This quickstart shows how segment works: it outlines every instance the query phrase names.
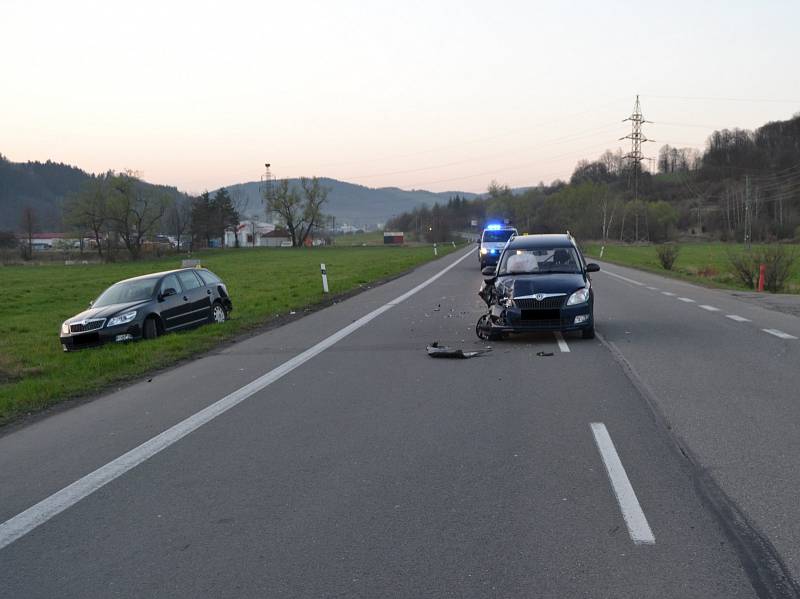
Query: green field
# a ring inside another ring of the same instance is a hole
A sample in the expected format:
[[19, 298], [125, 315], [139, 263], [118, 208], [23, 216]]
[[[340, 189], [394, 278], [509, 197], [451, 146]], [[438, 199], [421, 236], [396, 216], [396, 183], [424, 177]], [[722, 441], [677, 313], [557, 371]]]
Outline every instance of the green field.
[[[737, 289], [747, 289], [732, 274], [728, 259], [728, 251], [743, 251], [743, 245], [717, 242], [708, 243], [691, 243], [679, 244], [680, 252], [672, 270], [668, 272], [662, 268], [657, 257], [655, 245], [637, 245], [607, 244], [602, 259], [611, 262], [714, 287]], [[800, 293], [800, 247], [794, 246], [798, 258], [795, 262], [792, 274], [785, 291], [789, 293]], [[587, 257], [600, 258], [601, 243], [589, 243], [582, 245], [582, 249]], [[753, 250], [763, 246], [753, 245]]]
[[[432, 247], [391, 247], [292, 249], [231, 249], [198, 253], [193, 256], [224, 279], [234, 303], [232, 318], [227, 323], [164, 336], [153, 341], [108, 346], [66, 354], [62, 350], [57, 336], [63, 320], [83, 310], [105, 288], [118, 280], [147, 273], [180, 267], [180, 256], [134, 263], [86, 265], [8, 266], [0, 268], [3, 281], [0, 296], [0, 425], [24, 413], [37, 411], [67, 399], [97, 392], [116, 382], [159, 369], [206, 350], [249, 329], [256, 329], [279, 315], [324, 301], [319, 264], [326, 263], [331, 295], [346, 293], [366, 284], [399, 274], [434, 258]], [[450, 246], [439, 249], [440, 256], [456, 249]]]

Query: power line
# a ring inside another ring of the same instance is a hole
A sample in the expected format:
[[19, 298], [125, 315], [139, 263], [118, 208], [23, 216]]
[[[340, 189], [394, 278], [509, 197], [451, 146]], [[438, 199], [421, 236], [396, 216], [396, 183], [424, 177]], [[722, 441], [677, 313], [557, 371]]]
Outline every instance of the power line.
[[688, 96], [664, 95], [642, 94], [642, 97], [660, 99], [674, 99], [696, 101], [729, 101], [734, 102], [773, 103], [796, 104], [800, 104], [800, 100], [782, 99], [760, 98], [721, 97], [703, 96]]

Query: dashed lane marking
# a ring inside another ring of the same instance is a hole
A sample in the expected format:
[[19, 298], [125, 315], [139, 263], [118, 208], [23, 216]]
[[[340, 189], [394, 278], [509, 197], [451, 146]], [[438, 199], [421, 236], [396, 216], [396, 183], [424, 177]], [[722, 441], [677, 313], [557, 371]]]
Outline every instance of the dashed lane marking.
[[631, 538], [635, 544], [655, 544], [655, 538], [643, 511], [606, 427], [603, 423], [591, 423], [590, 426], [607, 472], [610, 482], [629, 532]]
[[678, 297], [678, 301], [679, 300], [686, 303], [695, 303], [695, 300], [694, 300], [690, 298], [682, 297]]
[[604, 273], [616, 278], [638, 286], [645, 286], [645, 284], [612, 272], [605, 269]]
[[799, 339], [797, 337], [792, 335], [776, 329], [761, 329], [765, 332], [769, 334], [782, 339], [793, 340]]
[[662, 291], [661, 293], [666, 296], [672, 297], [676, 296], [676, 294], [671, 292], [666, 291]]
[[738, 315], [733, 314], [729, 314], [725, 316], [733, 321], [740, 322], [751, 322], [750, 319], [745, 318]]
[[720, 311], [720, 309], [710, 305], [699, 305], [699, 307], [705, 310], [712, 312], [716, 312]]
[[557, 330], [554, 334], [558, 344], [559, 348], [562, 353], [569, 353], [570, 349], [561, 332]]

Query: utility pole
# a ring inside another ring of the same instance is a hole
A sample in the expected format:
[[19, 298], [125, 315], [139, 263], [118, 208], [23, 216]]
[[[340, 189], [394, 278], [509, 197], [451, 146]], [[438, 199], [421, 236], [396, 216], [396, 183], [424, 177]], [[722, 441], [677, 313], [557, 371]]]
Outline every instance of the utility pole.
[[637, 94], [633, 111], [630, 117], [626, 118], [622, 122], [631, 121], [631, 133], [618, 140], [631, 139], [631, 152], [624, 157], [629, 160], [630, 170], [629, 177], [632, 177], [636, 215], [636, 241], [638, 241], [638, 218], [639, 182], [641, 171], [641, 161], [645, 159], [642, 152], [642, 143], [654, 141], [646, 138], [642, 130], [643, 123], [653, 123], [644, 119], [640, 105], [639, 97]]

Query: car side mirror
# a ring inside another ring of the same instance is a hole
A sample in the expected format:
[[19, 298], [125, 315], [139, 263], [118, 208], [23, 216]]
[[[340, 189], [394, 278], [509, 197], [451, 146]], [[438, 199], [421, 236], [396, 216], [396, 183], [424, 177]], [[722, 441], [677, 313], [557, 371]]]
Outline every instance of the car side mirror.
[[586, 269], [585, 269], [587, 273], [600, 271], [600, 267], [598, 264], [594, 263], [589, 263], [586, 265]]
[[485, 279], [491, 280], [496, 277], [496, 266], [485, 266], [481, 272]]
[[94, 303], [94, 300], [92, 300], [89, 302], [89, 306], [92, 307]]
[[176, 295], [177, 291], [173, 288], [168, 288], [164, 290], [163, 290], [161, 294], [160, 295], [160, 299], [162, 300], [170, 296]]

